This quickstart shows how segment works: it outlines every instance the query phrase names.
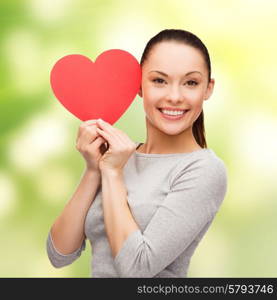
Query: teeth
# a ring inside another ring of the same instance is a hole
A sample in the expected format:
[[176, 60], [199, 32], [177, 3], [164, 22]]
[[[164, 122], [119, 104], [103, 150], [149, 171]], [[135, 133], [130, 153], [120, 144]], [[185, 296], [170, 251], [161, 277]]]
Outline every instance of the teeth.
[[168, 115], [173, 115], [173, 116], [177, 115], [181, 115], [185, 113], [185, 111], [176, 111], [162, 110], [161, 108], [161, 112]]

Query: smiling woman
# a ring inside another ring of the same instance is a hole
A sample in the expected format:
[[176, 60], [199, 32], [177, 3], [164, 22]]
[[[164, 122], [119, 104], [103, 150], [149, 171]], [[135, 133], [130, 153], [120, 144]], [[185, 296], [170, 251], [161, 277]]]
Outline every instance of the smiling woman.
[[[85, 246], [85, 240], [89, 239], [92, 246], [92, 260], [91, 264], [93, 277], [186, 277], [191, 258], [198, 244], [211, 225], [225, 196], [227, 188], [227, 172], [223, 162], [212, 149], [207, 149], [205, 137], [202, 105], [212, 94], [214, 82], [210, 77], [210, 62], [208, 52], [203, 43], [192, 33], [182, 30], [163, 30], [148, 42], [141, 59], [142, 79], [139, 94], [143, 99], [147, 131], [147, 139], [145, 143], [134, 143], [125, 133], [102, 120], [90, 120], [80, 125], [76, 146], [85, 159], [88, 166], [76, 191], [50, 230], [47, 242], [47, 248], [49, 259], [56, 268], [70, 264], [80, 256]], [[108, 148], [100, 151], [101, 146], [108, 143]]]
[[[212, 94], [215, 80], [211, 78], [211, 66], [208, 51], [204, 44], [196, 36], [189, 32], [180, 30], [165, 30], [151, 39], [146, 46], [140, 62], [143, 69], [142, 84], [140, 94], [144, 99], [144, 108], [148, 118], [146, 119], [147, 131], [150, 135], [155, 131], [155, 140], [149, 137], [144, 146], [148, 154], [152, 151], [162, 151], [156, 148], [159, 144], [162, 149], [169, 148], [172, 152], [172, 141], [174, 140], [175, 147], [177, 152], [191, 151], [200, 147], [207, 148], [204, 125], [203, 101], [208, 99]], [[175, 116], [179, 111], [187, 111], [182, 115]], [[165, 122], [165, 120], [175, 120], [180, 122]], [[157, 113], [157, 107], [163, 113], [161, 114]], [[161, 130], [154, 130], [155, 127]], [[167, 133], [165, 136], [163, 132]]]

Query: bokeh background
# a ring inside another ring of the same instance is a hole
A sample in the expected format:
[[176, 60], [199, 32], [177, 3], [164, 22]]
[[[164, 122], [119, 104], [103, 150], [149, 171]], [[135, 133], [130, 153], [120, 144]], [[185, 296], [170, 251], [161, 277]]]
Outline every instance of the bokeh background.
[[[83, 54], [94, 60], [103, 51], [115, 48], [127, 50], [139, 60], [147, 41], [158, 32], [166, 28], [180, 28], [188, 30], [199, 36], [209, 50], [212, 63], [212, 76], [216, 81], [214, 93], [210, 99], [204, 103], [205, 122], [208, 147], [214, 150], [225, 162], [228, 172], [228, 191], [223, 204], [213, 224], [199, 245], [192, 259], [188, 275], [194, 277], [276, 277], [277, 273], [277, 217], [277, 111], [276, 56], [277, 2], [273, 0], [192, 1], [182, 0], [124, 0], [32, 0], [20, 1], [0, 0], [0, 212], [0, 277], [90, 277], [90, 265], [91, 251], [89, 243], [80, 258], [71, 265], [60, 269], [55, 269], [48, 260], [45, 248], [46, 238], [51, 225], [75, 190], [83, 172], [85, 164], [80, 154], [75, 148], [75, 140], [80, 121], [63, 108], [53, 95], [50, 88], [49, 75], [51, 68], [58, 59], [68, 54]], [[142, 99], [137, 97], [123, 116], [114, 126], [126, 132], [133, 141], [144, 141], [146, 132]]]

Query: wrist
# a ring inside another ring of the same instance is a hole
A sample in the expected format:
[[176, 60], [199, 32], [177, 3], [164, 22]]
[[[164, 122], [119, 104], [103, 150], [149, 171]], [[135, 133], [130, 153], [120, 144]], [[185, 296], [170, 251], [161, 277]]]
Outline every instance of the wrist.
[[122, 176], [123, 172], [121, 169], [111, 169], [107, 168], [105, 169], [101, 169], [100, 171], [101, 177], [105, 176], [109, 176], [114, 177]]
[[98, 170], [86, 167], [85, 169], [85, 173], [89, 175], [97, 177], [101, 177], [101, 175], [100, 170]]

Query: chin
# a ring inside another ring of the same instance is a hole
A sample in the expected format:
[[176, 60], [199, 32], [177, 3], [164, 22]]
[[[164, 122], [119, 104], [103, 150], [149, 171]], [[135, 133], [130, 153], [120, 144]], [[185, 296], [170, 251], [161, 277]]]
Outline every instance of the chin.
[[187, 128], [175, 129], [171, 128], [173, 129], [167, 128], [159, 128], [159, 130], [163, 132], [163, 133], [168, 135], [175, 136], [180, 134], [187, 130]]

